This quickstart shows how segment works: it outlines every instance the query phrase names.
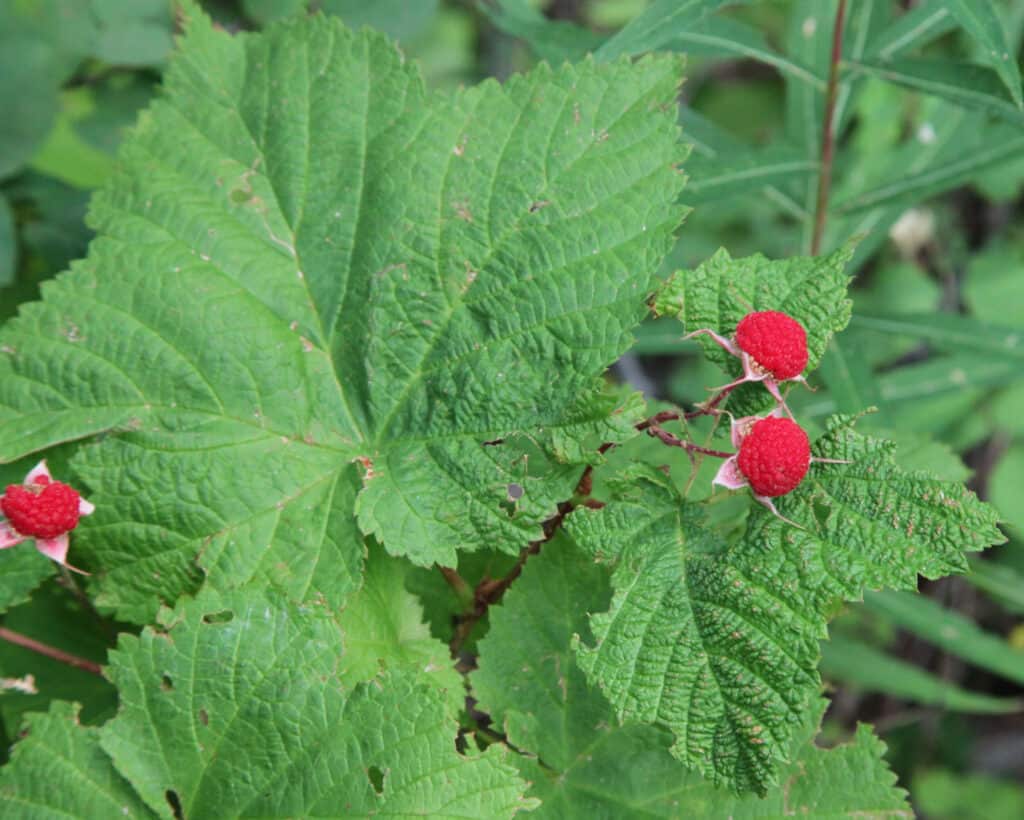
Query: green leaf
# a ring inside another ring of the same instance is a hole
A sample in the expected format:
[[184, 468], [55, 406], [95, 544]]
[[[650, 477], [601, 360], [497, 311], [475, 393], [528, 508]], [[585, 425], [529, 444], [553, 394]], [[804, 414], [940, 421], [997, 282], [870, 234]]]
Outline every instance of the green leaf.
[[891, 656], [867, 644], [836, 635], [822, 644], [822, 673], [827, 677], [866, 691], [879, 692], [918, 703], [970, 714], [1009, 714], [1024, 710], [1024, 701], [965, 690], [914, 665]]
[[15, 233], [14, 217], [8, 199], [4, 194], [0, 192], [0, 288], [7, 287], [13, 282], [17, 268], [18, 256], [17, 239]]
[[464, 699], [463, 682], [450, 657], [448, 646], [431, 636], [429, 627], [423, 622], [423, 609], [416, 597], [405, 589], [406, 578], [412, 568], [408, 562], [388, 556], [379, 546], [373, 545], [370, 550], [362, 588], [352, 596], [338, 619], [343, 633], [343, 653], [339, 676], [343, 684], [348, 687], [373, 680], [381, 672], [387, 670], [421, 671], [425, 680], [433, 680], [439, 688], [450, 696], [455, 710], [462, 707]]
[[498, 0], [494, 3], [480, 3], [481, 8], [494, 25], [509, 35], [525, 40], [540, 58], [556, 64], [565, 61], [575, 62], [580, 60], [588, 53], [596, 49], [605, 38], [571, 22], [560, 20], [550, 20], [526, 0]]
[[924, 339], [938, 349], [959, 353], [980, 353], [995, 360], [1024, 362], [1024, 333], [1019, 329], [995, 326], [989, 323], [954, 314], [935, 313], [926, 315], [875, 316], [859, 314], [852, 318], [851, 327], [883, 333]]
[[1024, 121], [1024, 115], [1006, 91], [995, 72], [987, 67], [944, 59], [904, 59], [890, 62], [846, 61], [854, 72], [876, 77], [907, 88], [943, 98], [961, 106], [978, 109], [1018, 124]]
[[[1019, 129], [1005, 124], [986, 128], [982, 133], [976, 129], [976, 118], [968, 118], [959, 124], [972, 128], [979, 139], [968, 145], [955, 139], [951, 144], [955, 150], [944, 152], [933, 158], [922, 153], [915, 165], [905, 169], [894, 178], [865, 190], [855, 190], [837, 198], [831, 208], [840, 216], [848, 216], [879, 208], [902, 208], [966, 183], [984, 171], [1019, 156], [1024, 147], [1024, 138]], [[955, 136], [963, 138], [962, 127]]]
[[671, 45], [691, 55], [724, 56], [754, 59], [774, 67], [782, 74], [825, 91], [826, 81], [797, 61], [779, 53], [770, 46], [762, 33], [756, 29], [738, 21], [726, 17], [709, 16], [693, 26], [677, 33]]
[[990, 496], [992, 502], [1002, 514], [1014, 532], [1024, 535], [1024, 511], [1021, 504], [1021, 499], [1024, 492], [1024, 444], [1016, 443], [1004, 452], [993, 470], [989, 480]]
[[321, 0], [318, 7], [326, 13], [338, 15], [353, 30], [366, 26], [373, 27], [385, 33], [391, 37], [405, 41], [423, 32], [430, 24], [437, 12], [440, 0], [421, 0], [411, 3], [406, 0], [375, 0], [371, 4], [361, 0]]
[[58, 111], [58, 93], [61, 77], [52, 48], [42, 40], [25, 38], [6, 32], [0, 32], [0, 110], [4, 111], [4, 126], [0, 131], [0, 179], [12, 175], [28, 162], [46, 137], [52, 127]]
[[627, 55], [633, 55], [659, 49], [683, 32], [699, 24], [703, 18], [724, 5], [729, 0], [656, 0], [650, 6], [597, 49], [595, 56], [602, 60], [611, 60]]
[[610, 594], [606, 571], [591, 560], [562, 533], [528, 561], [521, 576], [492, 613], [492, 632], [480, 643], [479, 668], [471, 677], [474, 692], [514, 745], [529, 754], [512, 759], [533, 784], [531, 794], [543, 800], [536, 817], [567, 818], [621, 817], [734, 818], [781, 816], [789, 812], [822, 817], [906, 809], [905, 797], [881, 758], [885, 748], [865, 725], [859, 728], [854, 743], [826, 751], [813, 745], [824, 703], [806, 711], [790, 748], [793, 762], [781, 772], [787, 788], [772, 790], [765, 799], [752, 796], [738, 797], [718, 789], [697, 774], [685, 771], [668, 751], [672, 738], [660, 727], [618, 723], [611, 706], [598, 689], [588, 686], [572, 654], [573, 635], [589, 633], [585, 613], [606, 608]]
[[242, 0], [241, 4], [244, 14], [251, 20], [258, 24], [263, 25], [291, 16], [296, 15], [306, 10], [310, 0]]
[[945, 608], [931, 598], [899, 592], [890, 591], [872, 593], [865, 596], [865, 607], [875, 614], [962, 659], [1019, 684], [1024, 684], [1024, 651], [1016, 649], [1005, 640], [980, 628], [970, 619], [954, 611]]
[[[470, 677], [474, 695], [514, 746], [539, 758], [515, 758], [524, 776], [534, 783], [530, 794], [542, 800], [541, 817], [575, 817], [684, 816], [678, 805], [695, 782], [669, 753], [667, 733], [653, 726], [619, 726], [606, 700], [588, 685], [572, 654], [572, 634], [587, 631], [586, 612], [607, 607], [610, 597], [607, 573], [563, 535], [545, 544], [540, 555], [530, 558], [524, 571], [491, 614], [491, 630], [479, 645], [478, 670]], [[628, 770], [620, 765], [623, 759], [631, 760]]]
[[982, 253], [971, 258], [966, 278], [963, 284], [963, 297], [973, 315], [986, 323], [1024, 328], [1024, 254], [1016, 244], [992, 244]]
[[162, 64], [170, 54], [173, 44], [172, 38], [173, 22], [170, 5], [164, 0], [92, 0], [92, 12], [98, 24], [98, 32], [92, 51], [94, 57], [107, 63], [120, 66], [148, 66]]
[[[678, 316], [688, 333], [705, 327], [727, 337], [732, 336], [739, 321], [749, 312], [759, 310], [778, 310], [786, 312], [802, 324], [807, 334], [809, 358], [807, 372], [817, 367], [833, 334], [843, 329], [850, 318], [850, 301], [845, 298], [848, 278], [844, 271], [854, 249], [849, 245], [826, 257], [794, 257], [784, 260], [769, 260], [759, 255], [733, 260], [723, 248], [695, 270], [676, 272], [657, 294], [654, 307], [658, 314]], [[708, 358], [734, 377], [740, 376], [741, 364], [704, 335], [698, 338]], [[756, 411], [763, 400], [763, 388], [748, 391], [742, 390], [730, 397], [730, 407], [738, 412]]]
[[1024, 100], [1022, 96], [1021, 79], [1016, 57], [1015, 49], [1010, 42], [1008, 34], [995, 3], [991, 0], [943, 0], [943, 4], [949, 12], [978, 43], [986, 59], [999, 75], [1019, 110], [1024, 108]]
[[0, 612], [4, 612], [8, 609], [27, 600], [34, 589], [44, 580], [54, 573], [55, 564], [36, 550], [31, 544], [24, 544], [18, 549], [12, 548], [0, 551]]
[[668, 478], [651, 468], [620, 488], [621, 499], [597, 511], [579, 510], [567, 519], [568, 532], [597, 560], [613, 565], [615, 594], [610, 611], [590, 618], [596, 644], [579, 647], [579, 665], [610, 699], [620, 719], [662, 723], [675, 732], [674, 755], [718, 783], [763, 793], [772, 782], [810, 697], [817, 691], [818, 642], [838, 600], [858, 600], [866, 588], [916, 589], [918, 573], [930, 578], [966, 570], [964, 553], [1001, 540], [994, 514], [961, 485], [899, 470], [892, 462], [892, 446], [852, 432], [850, 418], [838, 418], [812, 448], [818, 457], [848, 460], [850, 464], [817, 464], [796, 491], [776, 501], [781, 513], [800, 528], [759, 508], [751, 512], [745, 536], [729, 547], [705, 529], [698, 507], [685, 503]]
[[845, 336], [842, 342], [833, 336], [819, 365], [818, 374], [828, 389], [836, 411], [844, 413], [855, 413], [866, 407], [877, 407], [881, 402], [881, 396], [870, 364], [854, 350], [852, 345]]
[[1024, 789], [1019, 782], [993, 777], [983, 774], [959, 774], [939, 769], [930, 769], [914, 775], [913, 784], [915, 803], [926, 816], [938, 820], [992, 820], [999, 817], [1008, 820], [1024, 815]]
[[207, 593], [162, 616], [161, 628], [148, 628], [138, 637], [122, 637], [108, 670], [121, 695], [121, 713], [102, 729], [101, 745], [153, 811], [165, 813], [172, 793], [186, 818], [250, 816], [324, 816], [344, 805], [347, 816], [424, 814], [484, 818], [507, 817], [530, 804], [520, 796], [524, 787], [498, 748], [479, 756], [461, 756], [454, 747], [457, 724], [443, 692], [420, 674], [393, 671], [350, 689], [338, 676], [344, 635], [325, 609], [319, 607], [297, 608], [276, 597], [240, 593], [224, 596]]
[[945, 0], [924, 0], [902, 14], [875, 37], [871, 41], [868, 53], [873, 57], [886, 60], [927, 44], [956, 28], [956, 22], [945, 6]]
[[[689, 160], [687, 167], [696, 161], [702, 165], [703, 169], [700, 173], [701, 179], [726, 173], [736, 157], [747, 157], [755, 153], [751, 147], [743, 143], [692, 109], [685, 106], [680, 113], [680, 119], [684, 127], [684, 139], [692, 146], [693, 152]], [[770, 200], [799, 220], [807, 219], [808, 215], [803, 206], [782, 190], [769, 184], [764, 190]]]
[[79, 725], [78, 706], [58, 701], [45, 713], [29, 714], [22, 739], [14, 747], [10, 762], [0, 770], [0, 813], [10, 817], [56, 818], [63, 817], [90, 818], [151, 818], [155, 816], [116, 770], [100, 746], [98, 729]]
[[[541, 525], [571, 493], [583, 464], [559, 463], [560, 448], [546, 447], [547, 461], [529, 458], [557, 431], [592, 427], [602, 373], [629, 345], [657, 269], [682, 215], [675, 101], [681, 64], [674, 56], [547, 69], [447, 96], [428, 96], [417, 72], [388, 41], [371, 32], [351, 33], [335, 18], [298, 18], [256, 35], [230, 36], [193, 11], [181, 52], [165, 76], [165, 90], [121, 150], [119, 174], [93, 201], [91, 217], [100, 234], [87, 259], [46, 289], [44, 304], [30, 305], [0, 333], [0, 460], [109, 430], [117, 434], [82, 449], [74, 465], [99, 509], [78, 535], [78, 547], [96, 578], [100, 601], [126, 618], [145, 621], [158, 605], [196, 588], [203, 574], [220, 589], [263, 581], [300, 600], [322, 594], [336, 606], [359, 585], [363, 534], [372, 532], [390, 553], [452, 564], [457, 550], [489, 546], [513, 553], [542, 534]], [[507, 486], [526, 481], [527, 492], [510, 511]]]
[[991, 595], [1006, 610], [1016, 615], [1024, 615], [1024, 576], [1012, 567], [989, 560], [973, 560], [971, 564], [971, 571], [965, 578], [973, 585]]
[[773, 148], [768, 150], [731, 153], [719, 159], [709, 161], [698, 156], [686, 163], [690, 177], [685, 197], [688, 204], [696, 205], [722, 198], [734, 196], [764, 186], [780, 186], [799, 179], [817, 174], [820, 165], [815, 161], [808, 160], [786, 148]]

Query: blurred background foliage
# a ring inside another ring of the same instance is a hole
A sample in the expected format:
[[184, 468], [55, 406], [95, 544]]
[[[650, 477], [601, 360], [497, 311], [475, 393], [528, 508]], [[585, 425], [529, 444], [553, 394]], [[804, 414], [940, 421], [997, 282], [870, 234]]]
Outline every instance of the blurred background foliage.
[[[822, 253], [859, 236], [853, 267], [854, 320], [829, 351], [809, 390], [792, 394], [791, 405], [812, 426], [830, 413], [879, 408], [860, 424], [897, 440], [901, 463], [965, 481], [1000, 509], [1010, 541], [974, 560], [971, 575], [922, 585], [923, 595], [877, 594], [840, 615], [824, 648], [823, 672], [835, 690], [821, 742], [841, 741], [859, 720], [873, 722], [890, 745], [890, 759], [923, 816], [938, 818], [1024, 818], [1024, 366], [1024, 113], [1018, 60], [1024, 27], [1024, 0], [855, 0], [847, 12], [836, 114], [837, 148]], [[385, 31], [422, 65], [427, 84], [443, 90], [551, 62], [670, 49], [690, 55], [681, 118], [685, 139], [693, 145], [684, 200], [694, 208], [665, 270], [695, 266], [723, 245], [734, 257], [759, 252], [776, 258], [809, 253], [812, 247], [825, 93], [837, 0], [478, 0], [204, 0], [208, 12], [228, 31], [252, 30], [291, 14], [318, 10]], [[0, 321], [37, 296], [41, 284], [84, 254], [92, 235], [85, 216], [90, 193], [111, 175], [119, 143], [155, 94], [173, 42], [175, 20], [167, 0], [3, 0], [0, 9]], [[669, 321], [650, 321], [615, 373], [653, 399], [690, 405], [723, 379]], [[53, 580], [32, 601], [12, 608], [3, 620], [23, 633], [101, 660], [107, 645]], [[112, 691], [105, 682], [57, 668], [47, 697], [0, 694], [0, 719], [11, 737], [23, 712], [76, 690], [88, 721], [110, 714]], [[25, 650], [0, 644], [0, 676], [24, 674]], [[409, 586], [427, 592], [435, 580], [413, 574]], [[739, 514], [724, 503], [714, 514], [727, 522]]]

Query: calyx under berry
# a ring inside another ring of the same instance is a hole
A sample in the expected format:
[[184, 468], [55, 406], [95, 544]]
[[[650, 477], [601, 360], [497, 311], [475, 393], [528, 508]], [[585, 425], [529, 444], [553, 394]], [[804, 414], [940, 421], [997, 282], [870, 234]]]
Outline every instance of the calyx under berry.
[[44, 460], [29, 472], [22, 484], [9, 485], [0, 499], [0, 509], [7, 520], [0, 520], [0, 549], [11, 547], [29, 538], [34, 538], [37, 549], [46, 556], [71, 569], [76, 569], [65, 562], [69, 546], [69, 532], [77, 526], [81, 515], [90, 515], [94, 510], [93, 505], [81, 498], [78, 492], [67, 484], [53, 480]]

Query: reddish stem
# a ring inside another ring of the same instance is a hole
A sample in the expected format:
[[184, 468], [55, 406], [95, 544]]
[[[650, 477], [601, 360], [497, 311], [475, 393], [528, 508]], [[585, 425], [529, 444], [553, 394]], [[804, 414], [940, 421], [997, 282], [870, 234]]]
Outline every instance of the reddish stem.
[[736, 454], [727, 452], [709, 449], [685, 440], [680, 439], [657, 425], [652, 424], [648, 430], [649, 434], [656, 437], [667, 445], [679, 447], [689, 452], [694, 452], [720, 458], [730, 458]]
[[4, 640], [73, 667], [78, 668], [102, 676], [102, 671], [100, 665], [94, 662], [65, 652], [3, 627], [0, 627], [0, 639]]
[[834, 133], [833, 122], [838, 89], [838, 72], [842, 51], [842, 43], [846, 6], [846, 0], [839, 0], [834, 27], [831, 57], [823, 126], [821, 157], [821, 166], [819, 175], [814, 229], [810, 251], [812, 255], [817, 255], [820, 251], [826, 220], [834, 153]]

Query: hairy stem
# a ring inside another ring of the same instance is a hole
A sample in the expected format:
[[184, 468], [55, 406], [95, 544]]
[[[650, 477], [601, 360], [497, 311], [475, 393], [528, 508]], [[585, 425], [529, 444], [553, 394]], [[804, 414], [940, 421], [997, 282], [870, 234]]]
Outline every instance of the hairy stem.
[[29, 637], [0, 626], [0, 639], [27, 649], [65, 664], [102, 676], [102, 671], [100, 665], [92, 661], [76, 656], [35, 640]]
[[823, 124], [821, 156], [821, 165], [819, 174], [814, 228], [810, 251], [813, 256], [820, 252], [826, 221], [834, 155], [834, 117], [838, 87], [838, 76], [842, 50], [842, 44], [846, 7], [846, 0], [839, 0], [833, 32], [832, 50], [826, 96]]

